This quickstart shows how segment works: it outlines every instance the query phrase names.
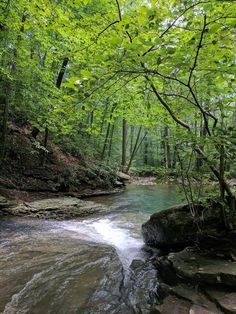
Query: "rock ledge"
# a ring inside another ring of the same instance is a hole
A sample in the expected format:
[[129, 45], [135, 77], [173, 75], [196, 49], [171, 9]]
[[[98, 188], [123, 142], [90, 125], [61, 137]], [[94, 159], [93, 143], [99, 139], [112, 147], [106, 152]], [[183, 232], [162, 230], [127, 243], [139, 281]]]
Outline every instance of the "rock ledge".
[[65, 219], [89, 216], [87, 215], [98, 213], [106, 212], [110, 209], [103, 205], [90, 201], [84, 201], [74, 197], [62, 197], [58, 198], [45, 199], [37, 201], [29, 202], [25, 202], [14, 206], [5, 206], [2, 208], [0, 208], [0, 215], [24, 216], [47, 219]]

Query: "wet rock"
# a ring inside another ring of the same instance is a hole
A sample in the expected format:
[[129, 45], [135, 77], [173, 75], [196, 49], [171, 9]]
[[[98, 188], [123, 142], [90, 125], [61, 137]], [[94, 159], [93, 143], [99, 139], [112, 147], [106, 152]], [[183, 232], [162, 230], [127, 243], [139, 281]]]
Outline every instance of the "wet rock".
[[182, 284], [174, 288], [169, 291], [169, 295], [163, 300], [162, 304], [155, 306], [155, 310], [158, 311], [153, 313], [160, 313], [165, 314], [176, 313], [183, 314], [181, 313], [196, 314], [222, 314], [222, 311], [201, 292], [191, 286]]
[[217, 304], [219, 308], [220, 308], [226, 313], [231, 313], [235, 314], [236, 312], [236, 292], [214, 290], [215, 289], [207, 289], [206, 292], [209, 298]]
[[51, 219], [66, 219], [87, 216], [91, 214], [105, 212], [109, 210], [106, 206], [90, 201], [84, 201], [77, 198], [69, 197], [59, 197], [61, 198], [56, 198], [40, 200], [39, 201], [27, 202], [22, 203], [16, 206], [4, 208], [3, 212], [6, 214], [16, 216], [26, 216], [38, 218]]
[[165, 298], [169, 295], [170, 295], [172, 289], [169, 285], [164, 283], [160, 283], [158, 286], [158, 288], [157, 292], [159, 300], [163, 300]]
[[177, 297], [178, 298], [187, 300], [192, 303], [191, 310], [190, 308], [190, 313], [207, 313], [221, 313], [214, 302], [211, 301], [201, 289], [198, 289], [198, 286], [193, 286], [189, 284], [185, 284], [181, 283], [182, 284], [179, 284], [171, 290], [171, 293]]
[[204, 306], [197, 305], [193, 305], [190, 309], [189, 313], [192, 314], [212, 314], [223, 313], [221, 312], [217, 309], [214, 311], [206, 309]]
[[[160, 299], [161, 304], [154, 308], [160, 312], [152, 312], [155, 313], [181, 313], [187, 309], [183, 307], [182, 300], [188, 301], [189, 306], [188, 311], [193, 314], [228, 313], [236, 313], [236, 262], [220, 258], [213, 257], [201, 252], [195, 252], [187, 250], [180, 251], [182, 252], [169, 253], [169, 255], [164, 257], [157, 257], [154, 263], [158, 270], [160, 277], [164, 282], [158, 286], [157, 292]], [[170, 310], [169, 302], [172, 302], [172, 310]], [[174, 278], [173, 283], [171, 278]]]
[[164, 299], [163, 303], [160, 305], [156, 305], [152, 310], [150, 313], [151, 314], [168, 314], [172, 313], [179, 314], [188, 314], [190, 313], [190, 309], [192, 305], [191, 302], [188, 301], [183, 299], [184, 300], [181, 300], [175, 296], [171, 295], [168, 296], [168, 297]]
[[[219, 205], [215, 204], [213, 206], [209, 206], [209, 208], [205, 208], [201, 205], [195, 205], [195, 216], [192, 215], [189, 205], [178, 205], [154, 214], [150, 217], [149, 221], [142, 225], [142, 231], [145, 244], [166, 250], [178, 250], [182, 249], [188, 245], [192, 245], [196, 241], [207, 235], [215, 236], [220, 234], [224, 228], [222, 220], [218, 218], [221, 217], [221, 209]], [[199, 235], [199, 226], [202, 232]]]
[[[155, 306], [155, 310], [160, 312], [152, 312], [155, 313], [185, 313], [185, 312], [193, 314], [221, 314], [222, 312], [218, 307], [216, 303], [210, 300], [208, 296], [201, 290], [198, 289], [198, 286], [194, 286], [189, 284], [179, 283], [176, 287], [172, 287], [162, 284], [158, 287], [158, 294], [161, 297], [162, 301], [160, 304]], [[162, 293], [159, 293], [160, 288]]]
[[127, 306], [123, 311], [123, 305], [120, 299], [120, 284], [123, 280], [122, 265], [114, 249], [101, 244], [99, 245], [76, 238], [66, 237], [61, 233], [37, 233], [33, 236], [28, 238], [22, 236], [22, 230], [13, 241], [14, 245], [9, 248], [6, 245], [2, 250], [0, 262], [0, 313], [81, 313], [85, 314], [96, 313], [133, 313], [127, 310]]
[[216, 258], [212, 258], [207, 256], [203, 256], [197, 253], [185, 250], [181, 252], [169, 254], [168, 259], [171, 263], [174, 270], [178, 276], [190, 281], [190, 282], [197, 283], [212, 284], [210, 285], [220, 284], [225, 286], [236, 287], [236, 263], [228, 260]]
[[172, 264], [167, 258], [163, 256], [164, 257], [157, 258], [154, 263], [154, 264], [158, 270], [158, 273], [159, 275], [165, 283], [166, 283], [173, 286], [174, 285], [178, 282], [178, 279], [175, 271], [172, 266]]
[[158, 296], [156, 289], [158, 285], [158, 281], [156, 268], [152, 264], [150, 260], [141, 260], [135, 259], [137, 260], [133, 260], [130, 266], [130, 271], [127, 275], [124, 284], [123, 290], [123, 294], [126, 295], [126, 298], [132, 306], [133, 311], [128, 312], [130, 313], [137, 313], [150, 314], [150, 308], [151, 304], [156, 304]]

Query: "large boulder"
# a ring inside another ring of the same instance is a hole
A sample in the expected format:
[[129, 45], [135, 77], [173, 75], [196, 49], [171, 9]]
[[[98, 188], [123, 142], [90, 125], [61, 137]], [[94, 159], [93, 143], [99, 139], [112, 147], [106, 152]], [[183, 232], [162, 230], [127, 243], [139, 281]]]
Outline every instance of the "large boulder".
[[117, 175], [117, 176], [119, 180], [119, 181], [124, 182], [126, 182], [130, 180], [132, 178], [127, 174], [122, 172], [118, 172]]
[[184, 204], [172, 207], [154, 214], [150, 218], [147, 222], [142, 225], [142, 232], [144, 240], [147, 245], [166, 250], [179, 250], [194, 243], [198, 240], [207, 235], [214, 236], [219, 236], [225, 228], [224, 229], [223, 219], [221, 219], [221, 208], [219, 204], [213, 204], [206, 208], [201, 205], [195, 205], [195, 215], [192, 214], [192, 210], [189, 205]]
[[30, 202], [25, 202], [15, 206], [0, 209], [0, 213], [3, 215], [24, 216], [32, 217], [36, 218], [53, 219], [67, 219], [71, 218], [82, 217], [97, 213], [106, 212], [110, 209], [103, 205], [90, 201], [84, 201], [74, 197], [61, 197], [57, 198], [46, 199]]

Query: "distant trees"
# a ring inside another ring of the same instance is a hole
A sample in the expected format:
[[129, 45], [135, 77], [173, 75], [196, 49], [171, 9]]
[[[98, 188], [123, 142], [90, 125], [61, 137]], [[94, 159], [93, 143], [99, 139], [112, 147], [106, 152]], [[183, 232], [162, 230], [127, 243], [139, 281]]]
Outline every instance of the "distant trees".
[[[2, 116], [1, 139], [1, 160], [5, 154], [8, 112], [11, 118], [20, 116], [41, 132], [45, 130], [50, 133], [53, 139], [74, 153], [82, 152], [95, 156], [104, 162], [119, 166], [127, 172], [134, 166], [147, 166], [173, 168], [200, 179], [203, 173], [210, 171], [219, 183], [219, 193], [223, 201], [234, 208], [235, 204], [233, 193], [227, 182], [225, 173], [234, 172], [236, 168], [234, 159], [235, 151], [235, 59], [234, 38], [235, 19], [232, 13], [235, 9], [236, 3], [229, 1], [179, 1], [175, 0], [161, 1], [98, 0], [49, 2], [45, 0], [36, 1], [12, 0], [1, 6], [0, 22], [1, 50], [0, 76]], [[186, 169], [181, 170], [181, 163]]]

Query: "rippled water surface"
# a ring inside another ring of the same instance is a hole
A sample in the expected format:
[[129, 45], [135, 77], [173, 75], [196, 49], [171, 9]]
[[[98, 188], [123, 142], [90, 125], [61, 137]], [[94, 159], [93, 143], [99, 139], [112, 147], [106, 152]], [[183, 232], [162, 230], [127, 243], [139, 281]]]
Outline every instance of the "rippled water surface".
[[13, 218], [0, 222], [0, 313], [9, 314], [19, 313], [42, 314], [69, 313], [88, 314], [99, 313], [103, 314], [116, 313], [124, 314], [133, 313], [149, 313], [150, 306], [156, 299], [156, 288], [158, 284], [156, 272], [151, 263], [150, 254], [145, 250], [141, 235], [141, 224], [147, 220], [151, 213], [170, 206], [178, 202], [177, 192], [172, 186], [131, 186], [122, 194], [93, 198], [94, 201], [108, 205], [112, 208], [111, 213], [101, 217], [94, 217], [83, 220], [63, 221], [45, 221]]

